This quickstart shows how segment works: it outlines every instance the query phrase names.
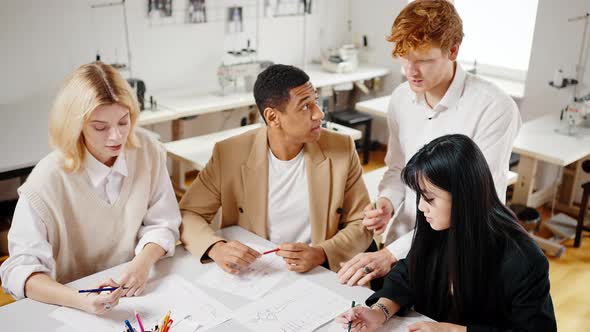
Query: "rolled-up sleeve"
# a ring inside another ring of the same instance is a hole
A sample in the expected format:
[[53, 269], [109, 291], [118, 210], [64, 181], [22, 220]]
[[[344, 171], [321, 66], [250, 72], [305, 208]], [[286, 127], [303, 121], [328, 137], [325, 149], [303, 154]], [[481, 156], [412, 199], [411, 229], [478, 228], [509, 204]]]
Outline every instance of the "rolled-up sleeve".
[[27, 280], [33, 273], [40, 272], [46, 273], [55, 279], [55, 261], [52, 248], [47, 238], [47, 230], [45, 225], [41, 219], [34, 211], [25, 197], [22, 195], [17, 203], [8, 237], [9, 258], [0, 266], [0, 277], [2, 281], [2, 287], [5, 292], [17, 299], [25, 298], [25, 284]]
[[180, 211], [166, 166], [166, 161], [165, 152], [161, 150], [159, 164], [158, 182], [150, 200], [150, 204], [138, 233], [138, 243], [135, 249], [135, 254], [138, 255], [147, 243], [154, 243], [160, 246], [166, 253], [164, 257], [170, 257], [174, 255], [176, 242], [179, 240], [179, 229], [181, 221]]

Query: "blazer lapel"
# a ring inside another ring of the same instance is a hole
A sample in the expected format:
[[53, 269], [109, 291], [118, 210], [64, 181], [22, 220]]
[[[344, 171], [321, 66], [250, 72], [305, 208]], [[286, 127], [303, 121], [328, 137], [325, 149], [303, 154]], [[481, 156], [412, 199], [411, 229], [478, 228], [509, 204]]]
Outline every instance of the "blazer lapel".
[[305, 147], [304, 155], [306, 172], [308, 180], [309, 205], [310, 209], [311, 237], [313, 245], [325, 240], [328, 220], [328, 212], [330, 209], [330, 202], [332, 183], [331, 164], [331, 160], [325, 156], [318, 143], [305, 143]]
[[246, 163], [241, 165], [243, 190], [245, 204], [243, 208], [251, 226], [251, 231], [264, 238], [268, 238], [267, 231], [267, 206], [268, 184], [268, 160], [267, 131], [266, 126], [262, 126], [256, 135], [251, 152]]

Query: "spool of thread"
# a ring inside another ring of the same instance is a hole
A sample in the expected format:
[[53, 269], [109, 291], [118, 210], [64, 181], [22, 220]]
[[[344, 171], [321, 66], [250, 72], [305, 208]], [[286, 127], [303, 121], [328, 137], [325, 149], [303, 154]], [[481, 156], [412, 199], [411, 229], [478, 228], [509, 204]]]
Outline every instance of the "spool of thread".
[[553, 85], [557, 87], [564, 87], [564, 84], [563, 73], [561, 69], [559, 69], [555, 71], [553, 79]]

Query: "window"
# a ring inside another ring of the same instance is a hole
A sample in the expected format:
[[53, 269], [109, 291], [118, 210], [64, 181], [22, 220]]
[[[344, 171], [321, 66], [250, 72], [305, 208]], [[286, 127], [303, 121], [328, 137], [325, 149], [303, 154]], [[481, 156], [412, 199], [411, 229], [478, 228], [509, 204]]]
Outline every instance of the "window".
[[485, 65], [491, 68], [497, 67], [499, 71], [514, 71], [524, 73], [528, 70], [537, 10], [538, 0], [497, 0], [491, 1], [455, 0], [454, 4], [463, 22], [464, 36], [459, 55], [459, 61], [470, 64], [475, 61], [479, 64]]

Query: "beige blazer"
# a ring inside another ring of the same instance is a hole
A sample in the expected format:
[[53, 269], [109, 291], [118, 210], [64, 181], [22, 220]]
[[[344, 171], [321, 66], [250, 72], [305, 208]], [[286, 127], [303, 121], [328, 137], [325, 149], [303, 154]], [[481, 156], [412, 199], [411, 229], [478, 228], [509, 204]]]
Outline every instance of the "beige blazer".
[[[215, 235], [210, 223], [221, 205], [222, 215], [221, 227], [237, 225], [267, 239], [268, 144], [266, 126], [217, 143], [214, 148], [212, 157], [206, 166], [200, 173], [180, 202], [182, 217], [181, 240], [187, 249], [202, 261], [209, 260], [205, 253], [215, 243], [224, 239]], [[348, 260], [358, 253], [365, 251], [371, 243], [372, 233], [361, 225], [364, 207], [370, 202], [367, 190], [362, 178], [362, 170], [354, 144], [350, 137], [328, 131], [323, 129], [319, 141], [304, 145], [304, 158], [308, 181], [311, 233], [312, 245], [322, 247], [326, 254], [330, 268], [336, 272], [340, 267], [340, 263]]]

